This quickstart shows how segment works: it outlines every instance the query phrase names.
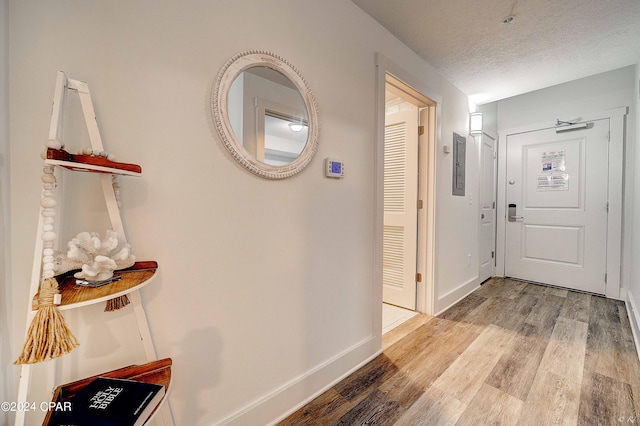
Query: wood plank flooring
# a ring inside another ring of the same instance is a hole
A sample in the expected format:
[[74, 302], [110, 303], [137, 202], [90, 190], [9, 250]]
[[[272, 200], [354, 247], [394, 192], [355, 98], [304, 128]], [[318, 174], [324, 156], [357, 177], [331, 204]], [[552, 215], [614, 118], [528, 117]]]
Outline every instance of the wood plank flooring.
[[279, 425], [600, 425], [640, 425], [640, 365], [624, 303], [601, 297], [495, 277], [466, 298], [438, 317], [416, 316], [383, 337], [383, 354], [284, 420]]

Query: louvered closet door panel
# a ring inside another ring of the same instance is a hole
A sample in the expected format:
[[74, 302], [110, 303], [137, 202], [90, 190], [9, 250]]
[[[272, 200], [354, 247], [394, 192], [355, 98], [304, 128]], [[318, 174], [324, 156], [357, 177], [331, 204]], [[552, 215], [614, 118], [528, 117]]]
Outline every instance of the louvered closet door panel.
[[415, 310], [416, 284], [415, 280], [416, 262], [417, 211], [418, 129], [418, 111], [404, 111], [386, 115], [384, 161], [384, 224], [383, 247], [383, 298], [385, 302]]
[[406, 123], [403, 122], [390, 125], [385, 128], [385, 148], [384, 153], [385, 157], [384, 166], [384, 212], [405, 213], [405, 193], [406, 181], [405, 176], [406, 154], [406, 140], [407, 134]]
[[404, 285], [404, 228], [395, 226], [384, 226], [384, 235], [383, 239], [384, 243], [383, 266], [383, 278], [385, 286], [391, 286], [401, 290]]

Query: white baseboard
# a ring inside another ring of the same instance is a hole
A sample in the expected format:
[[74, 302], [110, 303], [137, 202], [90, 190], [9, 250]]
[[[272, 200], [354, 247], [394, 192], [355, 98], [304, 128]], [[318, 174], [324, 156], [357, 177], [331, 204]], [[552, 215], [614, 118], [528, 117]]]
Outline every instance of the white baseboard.
[[640, 358], [640, 313], [638, 310], [638, 306], [636, 303], [632, 292], [627, 291], [627, 296], [626, 301], [627, 311], [633, 334], [634, 340], [639, 358]]
[[442, 313], [461, 300], [476, 290], [480, 287], [480, 282], [479, 277], [475, 277], [475, 278], [463, 284], [457, 288], [444, 295], [437, 301], [436, 312], [434, 315], [438, 315]]
[[381, 353], [380, 340], [372, 336], [360, 342], [266, 395], [233, 414], [216, 423], [220, 425], [251, 426], [262, 424], [272, 425], [282, 420], [300, 408], [373, 359]]

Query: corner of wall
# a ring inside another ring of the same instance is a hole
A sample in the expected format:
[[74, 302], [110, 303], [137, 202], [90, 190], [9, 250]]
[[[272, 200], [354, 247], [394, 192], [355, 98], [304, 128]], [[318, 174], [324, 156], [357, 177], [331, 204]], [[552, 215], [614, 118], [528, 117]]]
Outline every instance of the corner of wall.
[[478, 111], [483, 114], [483, 130], [492, 136], [495, 136], [497, 140], [498, 130], [497, 126], [498, 114], [498, 102], [493, 102], [491, 103], [482, 105], [478, 107]]
[[469, 281], [454, 289], [438, 298], [434, 315], [439, 315], [478, 289], [481, 283], [478, 277], [477, 277]]
[[[8, 157], [9, 151], [8, 143], [9, 139], [8, 122], [8, 95], [8, 0], [0, 0], [0, 142], [0, 272], [0, 299], [5, 306], [0, 308], [0, 369], [3, 379], [0, 383], [0, 401], [7, 401], [7, 388], [12, 381], [13, 373], [10, 357], [10, 344], [6, 344], [10, 339], [10, 334], [8, 316], [9, 307], [7, 305], [11, 299], [8, 286], [9, 280], [8, 256], [9, 232], [8, 179], [9, 175], [8, 169], [9, 165]], [[8, 414], [0, 410], [0, 424], [8, 424]]]
[[628, 292], [626, 299], [626, 306], [629, 320], [633, 335], [637, 353], [640, 360], [640, 314], [638, 310], [638, 305], [637, 305], [632, 293]]
[[[632, 201], [633, 201], [630, 227], [631, 231], [630, 260], [638, 257], [640, 250], [640, 137], [640, 62], [635, 65], [634, 96], [633, 109], [635, 112], [631, 119], [634, 120], [635, 139], [634, 144], [635, 153], [633, 167], [634, 165], [634, 178], [631, 184]], [[629, 320], [632, 329], [637, 351], [640, 358], [640, 313], [638, 303], [640, 300], [640, 267], [636, 262], [632, 262], [630, 274], [626, 282], [627, 285], [625, 298]]]

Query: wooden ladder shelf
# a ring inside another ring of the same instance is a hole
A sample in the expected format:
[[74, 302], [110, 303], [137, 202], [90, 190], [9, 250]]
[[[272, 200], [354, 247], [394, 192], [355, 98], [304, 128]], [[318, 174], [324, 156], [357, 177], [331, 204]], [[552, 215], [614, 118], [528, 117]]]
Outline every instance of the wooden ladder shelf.
[[[140, 176], [143, 170], [139, 165], [117, 162], [105, 157], [92, 154], [104, 151], [88, 86], [85, 82], [67, 78], [61, 70], [57, 76], [47, 149], [43, 156], [45, 166], [53, 166], [58, 184], [62, 181], [62, 170], [96, 173], [100, 179], [111, 225], [119, 240], [126, 243], [126, 238], [120, 212], [116, 176]], [[144, 366], [132, 366], [102, 374], [111, 377], [127, 377], [162, 384], [167, 388], [164, 400], [151, 417], [158, 425], [173, 426], [173, 420], [167, 398], [171, 377], [171, 359], [158, 360], [139, 290], [151, 282], [156, 275], [158, 264], [154, 261], [143, 261], [125, 269], [115, 271], [114, 275], [119, 280], [99, 287], [90, 287], [77, 285], [72, 271], [56, 276], [61, 298], [56, 301], [58, 310], [62, 311], [99, 303], [125, 295], [129, 298], [147, 362]], [[79, 97], [91, 144], [91, 154], [73, 154], [66, 151], [59, 137], [62, 124], [62, 117], [68, 92], [75, 92]], [[43, 219], [39, 220], [32, 271], [29, 304], [26, 324], [28, 329], [37, 311], [39, 290], [43, 274], [43, 235], [46, 231]], [[23, 403], [28, 401], [32, 364], [22, 364], [17, 401]], [[66, 400], [94, 377], [79, 380], [70, 384], [59, 386], [54, 390], [53, 401]], [[26, 421], [26, 411], [17, 411], [15, 421], [15, 426], [23, 426]], [[43, 217], [43, 208], [41, 205], [39, 218]]]

